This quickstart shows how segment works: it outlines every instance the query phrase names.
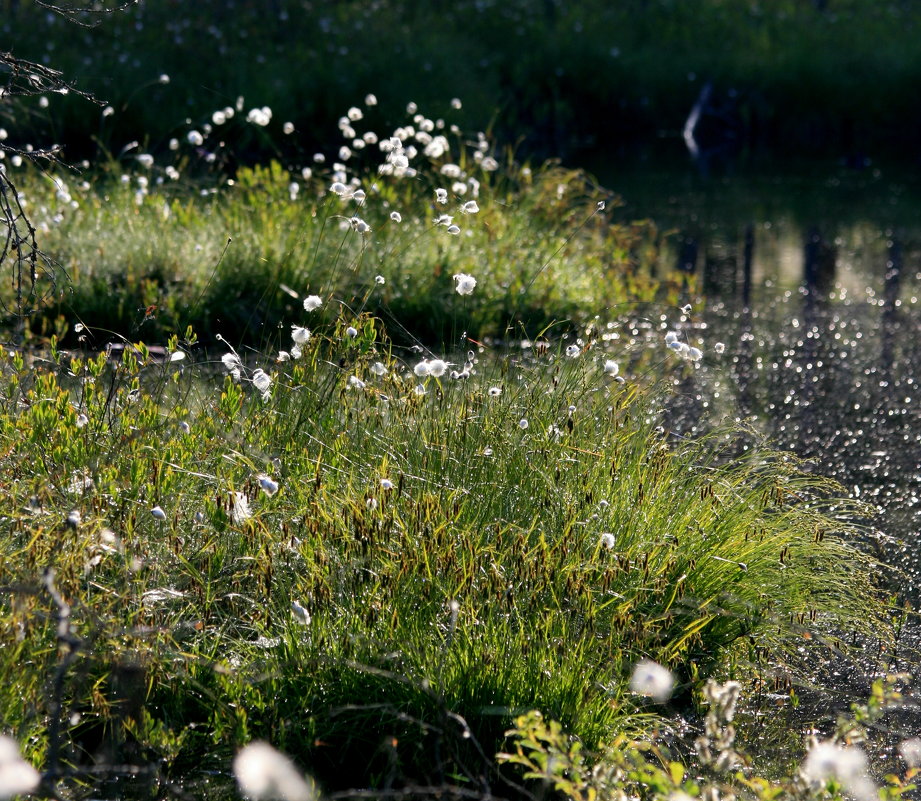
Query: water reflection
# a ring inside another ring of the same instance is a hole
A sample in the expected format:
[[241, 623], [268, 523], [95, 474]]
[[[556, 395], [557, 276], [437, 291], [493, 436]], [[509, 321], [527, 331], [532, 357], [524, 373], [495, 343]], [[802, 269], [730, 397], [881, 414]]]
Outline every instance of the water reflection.
[[879, 528], [892, 538], [881, 556], [896, 560], [908, 573], [898, 590], [921, 608], [921, 549], [914, 546], [921, 524], [921, 317], [921, 183], [905, 165], [872, 165], [860, 170], [839, 164], [734, 164], [720, 175], [701, 175], [676, 142], [675, 147], [598, 174], [624, 197], [623, 218], [650, 217], [672, 232], [665, 262], [697, 277], [697, 286], [708, 299], [701, 323], [708, 341], [728, 343], [724, 357], [709, 354], [702, 369], [680, 379], [680, 400], [671, 413], [693, 427], [707, 409], [719, 416], [752, 420], [779, 445], [811, 460], [815, 469], [840, 481], [856, 496], [880, 506]]

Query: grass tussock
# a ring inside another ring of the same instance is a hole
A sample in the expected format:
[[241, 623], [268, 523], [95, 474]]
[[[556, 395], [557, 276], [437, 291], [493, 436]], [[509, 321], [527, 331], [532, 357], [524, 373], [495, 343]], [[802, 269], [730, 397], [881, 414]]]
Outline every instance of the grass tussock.
[[[444, 161], [425, 162], [414, 179], [376, 177], [373, 164], [350, 172], [368, 199], [341, 198], [329, 188], [346, 175], [324, 170], [305, 181], [277, 165], [241, 170], [231, 184], [204, 196], [190, 193], [187, 184], [149, 185], [144, 174], [131, 173], [118, 180], [119, 166], [112, 163], [98, 182], [77, 186], [61, 176], [27, 176], [21, 183], [45, 250], [70, 280], [65, 291], [31, 323], [34, 333], [65, 335], [54, 319], [82, 320], [106, 334], [156, 342], [191, 325], [205, 341], [218, 335], [264, 347], [278, 340], [279, 327], [301, 320], [300, 294], [317, 294], [355, 312], [369, 311], [385, 320], [398, 341], [454, 341], [464, 331], [503, 336], [508, 325], [536, 333], [557, 320], [581, 321], [624, 302], [676, 297], [679, 284], [652, 281], [651, 272], [664, 239], [651, 222], [614, 222], [596, 205], [604, 195], [584, 173], [549, 166], [534, 173], [511, 162], [497, 175], [471, 164], [464, 172], [475, 189], [438, 204], [435, 191], [448, 183], [437, 173]], [[471, 298], [457, 295], [454, 275], [474, 274], [480, 288]], [[361, 219], [371, 229], [362, 234], [350, 227], [353, 219]]]
[[[680, 696], [730, 654], [755, 668], [796, 660], [795, 642], [805, 633], [834, 645], [843, 630], [872, 630], [879, 622], [869, 563], [851, 543], [853, 507], [829, 496], [832, 486], [803, 472], [786, 456], [760, 452], [738, 457], [715, 437], [699, 441], [674, 440], [660, 429], [657, 395], [606, 375], [589, 346], [576, 358], [545, 348], [495, 361], [476, 351], [456, 358], [470, 377], [453, 379], [432, 358], [420, 377], [421, 355], [398, 358], [375, 318], [346, 316], [314, 332], [297, 360], [242, 359], [229, 349], [218, 370], [229, 373], [223, 381], [203, 381], [193, 336], [171, 341], [165, 363], [140, 345], [116, 360], [58, 352], [27, 366], [21, 353], [4, 352], [0, 420], [3, 537], [0, 541], [2, 664], [7, 680], [0, 717], [32, 744], [63, 736], [65, 760], [163, 758], [177, 771], [225, 762], [234, 745], [266, 736], [332, 785], [410, 778], [438, 782], [460, 770], [479, 776], [490, 770], [477, 748], [492, 756], [512, 716], [535, 707], [592, 745], [643, 723], [625, 682], [638, 659], [653, 659], [676, 673]], [[48, 692], [63, 650], [73, 649], [56, 695]], [[48, 588], [56, 588], [70, 607], [66, 626]]]

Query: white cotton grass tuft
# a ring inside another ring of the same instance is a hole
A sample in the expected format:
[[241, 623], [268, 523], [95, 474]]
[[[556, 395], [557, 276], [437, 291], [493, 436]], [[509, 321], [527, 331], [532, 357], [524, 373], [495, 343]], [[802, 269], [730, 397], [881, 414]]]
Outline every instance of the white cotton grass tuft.
[[253, 385], [262, 393], [266, 393], [270, 388], [272, 381], [271, 377], [261, 369], [258, 369], [253, 373], [252, 380]]
[[261, 474], [259, 477], [259, 483], [261, 488], [267, 495], [272, 496], [278, 492], [279, 488], [279, 484], [269, 476], [266, 474]]
[[615, 545], [615, 538], [613, 534], [605, 532], [601, 534], [600, 541], [602, 546], [608, 549], [613, 549]]
[[848, 794], [860, 801], [870, 801], [877, 797], [877, 789], [868, 776], [868, 763], [866, 754], [859, 748], [852, 746], [842, 746], [830, 741], [815, 744], [810, 750], [801, 768], [802, 775], [814, 789], [818, 789], [831, 780], [837, 780]]
[[447, 371], [449, 364], [441, 359], [425, 359], [414, 366], [413, 371], [415, 375], [419, 377], [432, 376], [436, 378], [442, 377]]
[[448, 363], [441, 359], [433, 359], [429, 361], [429, 365], [428, 374], [437, 378], [442, 377], [446, 372], [448, 367]]
[[605, 374], [612, 377], [616, 377], [619, 372], [619, 365], [616, 361], [612, 360], [605, 360], [603, 364], [603, 370]]
[[380, 485], [381, 489], [385, 490], [389, 490], [393, 489], [394, 485], [391, 480], [383, 477], [380, 481]]
[[471, 275], [464, 273], [458, 273], [453, 276], [456, 283], [455, 288], [456, 292], [462, 296], [471, 295], [473, 292], [477, 284], [476, 278]]
[[244, 747], [236, 756], [233, 763], [233, 772], [243, 796], [254, 801], [312, 801], [316, 796], [314, 789], [304, 778], [288, 757], [284, 755], [265, 742], [255, 741]]
[[41, 775], [33, 766], [22, 757], [17, 742], [7, 735], [0, 735], [0, 801], [5, 801], [14, 797], [29, 794], [37, 790], [41, 781]]
[[568, 346], [565, 351], [567, 357], [572, 358], [577, 358], [581, 353], [581, 348], [577, 345], [573, 344]]
[[529, 421], [525, 418], [523, 418], [519, 421], [518, 425], [521, 430], [526, 430], [529, 426]]
[[345, 331], [346, 336], [350, 338], [354, 338], [358, 336], [358, 330], [353, 326], [348, 326]]
[[252, 511], [248, 499], [244, 493], [236, 491], [232, 493], [232, 500], [231, 519], [234, 524], [241, 524], [252, 517]]
[[161, 521], [165, 521], [167, 518], [167, 516], [163, 509], [158, 505], [155, 505], [151, 510], [151, 514], [156, 520]]
[[322, 306], [323, 302], [321, 297], [317, 295], [309, 295], [304, 299], [303, 304], [304, 309], [308, 312], [314, 311]]
[[637, 695], [651, 698], [660, 703], [666, 702], [671, 696], [674, 685], [674, 676], [668, 669], [651, 660], [642, 660], [635, 665], [629, 684], [631, 692]]
[[305, 344], [309, 341], [311, 334], [310, 330], [304, 327], [292, 325], [292, 339], [297, 344]]
[[297, 623], [303, 625], [310, 625], [312, 618], [308, 609], [296, 600], [291, 603], [291, 610]]

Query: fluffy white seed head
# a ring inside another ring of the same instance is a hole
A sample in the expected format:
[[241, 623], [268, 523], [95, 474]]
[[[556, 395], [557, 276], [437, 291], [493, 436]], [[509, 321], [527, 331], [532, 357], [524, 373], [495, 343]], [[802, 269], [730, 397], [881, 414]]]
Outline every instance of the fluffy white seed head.
[[291, 610], [295, 619], [295, 621], [301, 625], [310, 625], [312, 618], [308, 609], [296, 600], [291, 603]]
[[40, 784], [41, 776], [37, 770], [21, 756], [17, 742], [7, 735], [0, 735], [0, 801], [6, 801], [16, 796], [26, 795], [35, 791]]
[[271, 385], [272, 381], [271, 377], [261, 369], [257, 369], [253, 374], [252, 379], [253, 384], [260, 392], [264, 393], [268, 391]]
[[309, 312], [314, 311], [322, 306], [323, 302], [321, 297], [317, 295], [309, 295], [304, 299], [303, 304], [305, 310]]
[[263, 474], [259, 476], [259, 483], [261, 488], [267, 495], [272, 496], [278, 492], [279, 484], [268, 475]]
[[630, 690], [635, 694], [651, 698], [658, 702], [663, 703], [668, 700], [671, 696], [674, 685], [674, 677], [668, 669], [651, 660], [642, 660], [636, 664], [630, 680]]
[[312, 788], [289, 759], [266, 743], [262, 742], [253, 742], [242, 749], [235, 758], [233, 764], [233, 772], [243, 795], [253, 801], [313, 801], [315, 794]]
[[455, 289], [459, 295], [468, 295], [472, 294], [477, 284], [477, 279], [467, 273], [459, 273], [454, 275], [454, 279], [456, 283]]
[[861, 749], [851, 746], [844, 747], [830, 741], [818, 743], [811, 748], [801, 768], [803, 776], [813, 787], [818, 788], [831, 779], [838, 781], [847, 793], [860, 801], [870, 801], [877, 797], [876, 788], [867, 773], [868, 764], [866, 755]]
[[428, 374], [436, 378], [444, 375], [447, 370], [448, 364], [444, 360], [438, 359], [433, 359], [428, 362], [429, 369]]

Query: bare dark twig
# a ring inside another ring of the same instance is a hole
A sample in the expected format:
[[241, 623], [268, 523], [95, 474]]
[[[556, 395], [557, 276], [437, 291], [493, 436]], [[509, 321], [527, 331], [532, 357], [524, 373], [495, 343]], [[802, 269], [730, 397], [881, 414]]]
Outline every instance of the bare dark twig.
[[59, 645], [64, 651], [54, 675], [52, 690], [50, 718], [48, 733], [47, 773], [49, 777], [58, 776], [60, 768], [61, 738], [61, 725], [63, 710], [64, 685], [67, 672], [74, 660], [82, 644], [81, 640], [72, 633], [70, 622], [71, 608], [55, 586], [54, 579], [54, 569], [49, 567], [44, 570], [43, 583], [57, 610], [57, 629], [56, 634]]
[[92, 6], [67, 6], [41, 0], [33, 0], [38, 6], [61, 16], [69, 21], [82, 27], [92, 28], [99, 24], [99, 19], [92, 22], [88, 22], [78, 19], [76, 15], [94, 16], [98, 17], [123, 11], [138, 4], [140, 0], [126, 0], [111, 7], [96, 3]]

